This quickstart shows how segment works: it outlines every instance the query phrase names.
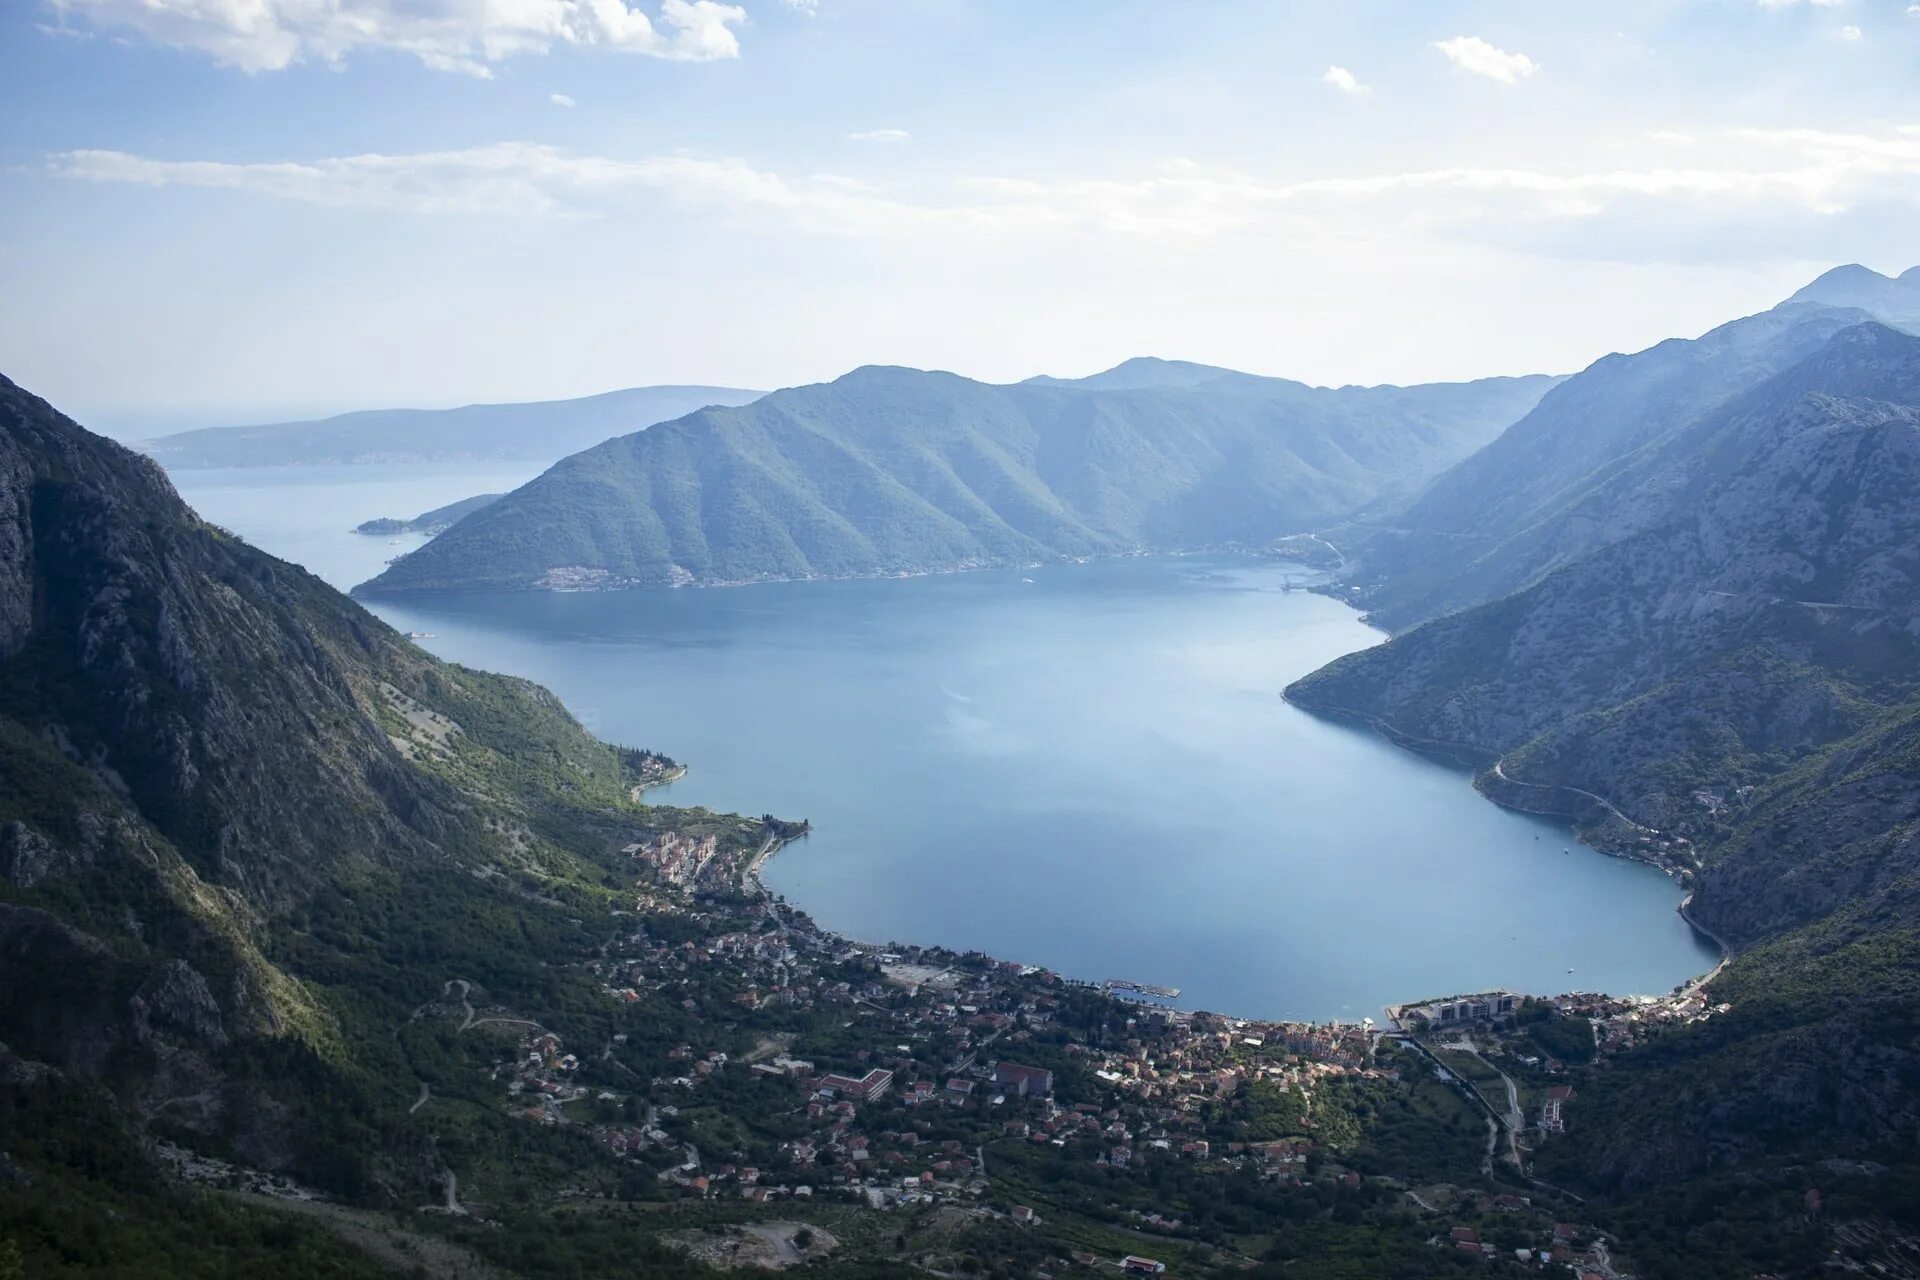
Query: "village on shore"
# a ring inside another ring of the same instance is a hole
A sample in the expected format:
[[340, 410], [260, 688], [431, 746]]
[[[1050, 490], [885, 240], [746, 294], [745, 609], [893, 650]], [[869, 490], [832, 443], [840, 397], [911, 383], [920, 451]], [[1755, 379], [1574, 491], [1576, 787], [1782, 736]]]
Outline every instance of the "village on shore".
[[[1715, 1012], [1695, 986], [1658, 999], [1569, 994], [1542, 1000], [1499, 991], [1461, 995], [1383, 1010], [1385, 1021], [1277, 1022], [1175, 1008], [1162, 997], [1178, 992], [1135, 982], [1086, 983], [1030, 966], [937, 948], [856, 943], [826, 931], [759, 884], [760, 867], [805, 827], [765, 820], [752, 839], [665, 830], [624, 845], [634, 873], [633, 912], [589, 969], [615, 1007], [673, 998], [714, 1025], [714, 1044], [689, 1039], [667, 1050], [667, 1071], [622, 1090], [579, 1085], [582, 1048], [533, 1021], [492, 1074], [506, 1104], [528, 1124], [584, 1127], [615, 1161], [646, 1163], [663, 1190], [699, 1200], [778, 1204], [840, 1200], [875, 1211], [941, 1208], [1038, 1228], [1047, 1208], [1008, 1194], [1035, 1168], [1077, 1167], [1103, 1177], [1147, 1174], [1160, 1165], [1323, 1193], [1399, 1197], [1431, 1219], [1433, 1246], [1599, 1280], [1623, 1276], [1603, 1231], [1579, 1221], [1577, 1199], [1531, 1182], [1526, 1153], [1574, 1124], [1564, 1061], [1540, 1050], [1528, 1027], [1578, 1028], [1591, 1042], [1567, 1050], [1582, 1062]], [[1440, 1185], [1346, 1162], [1352, 1097], [1439, 1084], [1486, 1123], [1486, 1180]], [[709, 1092], [757, 1083], [780, 1136], [751, 1150], [710, 1150], [685, 1121]], [[1194, 1238], [1179, 1213], [1150, 1196], [1105, 1204], [1140, 1239], [1174, 1245]], [[1119, 1258], [1075, 1250], [1072, 1261], [1151, 1273], [1165, 1265], [1145, 1246]], [[833, 1035], [771, 1031], [739, 1053], [740, 1026], [819, 1021], [831, 1013]], [[1020, 1174], [1003, 1190], [989, 1149], [1022, 1151]], [[723, 994], [729, 1021], [718, 1020], [712, 1006]]]

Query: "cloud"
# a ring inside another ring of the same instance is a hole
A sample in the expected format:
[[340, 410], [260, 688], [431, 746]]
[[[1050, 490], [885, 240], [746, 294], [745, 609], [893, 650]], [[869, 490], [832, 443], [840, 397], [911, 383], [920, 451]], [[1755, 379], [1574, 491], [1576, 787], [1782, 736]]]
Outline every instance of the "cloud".
[[385, 50], [413, 56], [430, 68], [490, 79], [489, 63], [565, 45], [602, 47], [670, 60], [701, 61], [739, 57], [740, 49], [733, 27], [745, 21], [744, 9], [718, 0], [660, 0], [657, 20], [625, 0], [150, 0], [46, 0], [64, 21], [76, 19], [101, 30], [128, 30], [162, 45], [203, 53], [220, 63], [250, 72], [279, 70], [308, 59], [334, 65], [358, 51]]
[[571, 108], [577, 105], [576, 100], [569, 95], [561, 93], [552, 93], [549, 101], [554, 105], [565, 108]]
[[1850, 24], [1840, 27], [1838, 34], [1843, 41], [1853, 42], [1861, 40], [1863, 34], [1860, 27]]
[[819, 0], [783, 0], [787, 6], [809, 17], [817, 16], [819, 5]]
[[1607, 245], [1632, 243], [1641, 258], [1683, 240], [1690, 254], [1733, 251], [1713, 247], [1832, 235], [1841, 215], [1911, 220], [1920, 209], [1920, 125], [1867, 131], [1740, 129], [1703, 133], [1691, 165], [1606, 167], [1459, 166], [1357, 175], [1274, 177], [1175, 160], [1142, 174], [1033, 180], [985, 175], [961, 178], [945, 189], [892, 188], [832, 175], [783, 175], [734, 158], [673, 154], [627, 159], [573, 154], [548, 146], [514, 141], [464, 150], [264, 163], [156, 159], [106, 149], [57, 153], [47, 163], [57, 177], [101, 183], [222, 190], [333, 208], [491, 216], [592, 217], [618, 213], [640, 198], [666, 199], [712, 215], [766, 219], [825, 235], [867, 237], [966, 234], [1026, 238], [1096, 234], [1194, 244], [1219, 236], [1380, 235], [1434, 234], [1484, 242], [1526, 240], [1567, 256], [1603, 256]]
[[1337, 65], [1330, 65], [1321, 78], [1322, 82], [1334, 86], [1342, 92], [1351, 95], [1363, 95], [1371, 92], [1369, 86], [1362, 84], [1352, 72], [1345, 68]]
[[1838, 7], [1846, 2], [1846, 0], [1758, 0], [1760, 7], [1770, 9], [1780, 9], [1794, 7], [1802, 3], [1808, 3], [1815, 7]]
[[912, 135], [906, 130], [894, 128], [884, 128], [872, 130], [851, 132], [846, 136], [849, 141], [868, 143], [895, 143], [908, 141]]
[[1506, 84], [1513, 84], [1537, 71], [1538, 65], [1525, 54], [1505, 51], [1476, 36], [1461, 36], [1435, 42], [1435, 46], [1459, 69]]

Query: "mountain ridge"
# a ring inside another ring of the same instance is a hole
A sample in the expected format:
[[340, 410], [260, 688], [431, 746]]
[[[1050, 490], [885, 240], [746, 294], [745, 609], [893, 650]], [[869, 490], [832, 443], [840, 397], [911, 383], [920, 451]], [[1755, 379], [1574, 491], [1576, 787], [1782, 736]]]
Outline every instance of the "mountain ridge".
[[170, 467], [182, 469], [282, 465], [363, 465], [398, 462], [549, 462], [606, 438], [675, 418], [710, 404], [745, 404], [763, 392], [693, 384], [628, 388], [580, 398], [495, 404], [477, 403], [446, 409], [376, 409], [355, 411], [314, 420], [244, 426], [202, 428], [137, 442], [136, 446]]
[[725, 582], [936, 571], [1141, 550], [1261, 543], [1404, 486], [1470, 450], [1553, 383], [1545, 376], [1410, 388], [1320, 389], [1280, 380], [1223, 374], [1194, 386], [1149, 385], [1116, 390], [1061, 383], [990, 385], [943, 372], [867, 365], [829, 383], [786, 389], [747, 406], [706, 410], [573, 456], [357, 589], [371, 593], [475, 587], [536, 588]]

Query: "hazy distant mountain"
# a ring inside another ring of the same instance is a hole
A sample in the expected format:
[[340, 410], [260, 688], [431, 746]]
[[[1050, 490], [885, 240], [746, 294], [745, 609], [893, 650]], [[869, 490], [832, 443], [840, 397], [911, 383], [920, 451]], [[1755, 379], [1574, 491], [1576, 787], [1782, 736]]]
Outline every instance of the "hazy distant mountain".
[[1024, 385], [1070, 386], [1098, 390], [1132, 390], [1150, 387], [1193, 387], [1223, 379], [1247, 379], [1259, 381], [1274, 381], [1228, 369], [1183, 361], [1173, 361], [1152, 357], [1134, 357], [1108, 370], [1077, 379], [1061, 378], [1043, 375], [1028, 379]]
[[1888, 277], [1858, 264], [1850, 264], [1830, 270], [1794, 294], [1788, 302], [1816, 302], [1824, 305], [1862, 309], [1897, 325], [1920, 320], [1920, 267], [1911, 268], [1896, 278]]
[[939, 372], [868, 366], [831, 383], [779, 391], [745, 407], [711, 409], [577, 454], [391, 567], [366, 589], [383, 592], [478, 587], [522, 588], [737, 581], [945, 570], [1073, 556], [1267, 542], [1412, 487], [1478, 447], [1534, 404], [1554, 380], [1543, 376], [1424, 386], [1332, 389], [1160, 361], [1134, 361], [1089, 380], [994, 386]]
[[443, 410], [396, 409], [359, 411], [315, 421], [203, 429], [164, 436], [144, 443], [141, 447], [170, 469], [410, 462], [550, 462], [606, 439], [681, 416], [708, 405], [741, 405], [759, 397], [763, 392], [710, 386], [660, 386], [627, 389], [578, 399], [508, 404], [481, 404]]
[[407, 532], [440, 533], [469, 514], [493, 503], [504, 495], [497, 493], [484, 493], [457, 501], [410, 518], [386, 517], [372, 519], [357, 525], [354, 532], [372, 535], [383, 535]]
[[1534, 410], [1486, 448], [1443, 475], [1398, 509], [1373, 512], [1349, 529], [1327, 534], [1362, 567], [1351, 578], [1375, 619], [1398, 629], [1518, 590], [1556, 564], [1647, 527], [1645, 509], [1605, 498], [1607, 480], [1642, 450], [1821, 348], [1837, 332], [1872, 318], [1898, 323], [1907, 299], [1920, 299], [1920, 274], [1911, 271], [1896, 281], [1855, 266], [1830, 272], [1773, 310], [1722, 325], [1697, 339], [1672, 339], [1633, 355], [1609, 355], [1550, 391]]

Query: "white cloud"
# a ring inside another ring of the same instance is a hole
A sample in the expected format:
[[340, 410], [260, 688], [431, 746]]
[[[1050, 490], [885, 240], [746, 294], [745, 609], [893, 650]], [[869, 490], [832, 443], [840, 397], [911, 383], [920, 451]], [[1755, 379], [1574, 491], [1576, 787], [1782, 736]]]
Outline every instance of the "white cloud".
[[1361, 83], [1351, 71], [1338, 65], [1330, 65], [1322, 77], [1322, 82], [1334, 86], [1342, 92], [1351, 95], [1363, 95], [1371, 92], [1370, 87]]
[[1861, 40], [1863, 34], [1860, 27], [1850, 24], [1841, 27], [1838, 34], [1843, 41], [1853, 42]]
[[566, 108], [571, 108], [577, 105], [576, 100], [569, 95], [561, 93], [552, 93], [549, 101], [554, 105]]
[[894, 128], [884, 128], [872, 130], [851, 132], [847, 136], [849, 141], [868, 143], [895, 143], [908, 141], [912, 135], [906, 130]]
[[783, 0], [787, 6], [810, 17], [818, 15], [819, 0]]
[[1340, 226], [1395, 235], [1411, 230], [1485, 239], [1549, 226], [1656, 237], [1675, 227], [1704, 243], [1712, 238], [1702, 227], [1774, 226], [1792, 218], [1830, 219], [1857, 210], [1920, 209], [1920, 127], [1869, 132], [1743, 129], [1704, 134], [1696, 165], [1616, 168], [1453, 167], [1336, 177], [1267, 177], [1175, 160], [1145, 174], [1040, 181], [989, 176], [962, 178], [947, 192], [900, 191], [831, 175], [784, 176], [736, 159], [677, 154], [630, 159], [575, 155], [529, 142], [404, 155], [373, 154], [281, 163], [163, 160], [104, 150], [64, 152], [48, 158], [55, 175], [94, 182], [229, 190], [322, 206], [421, 213], [590, 217], [614, 211], [637, 195], [651, 195], [739, 216], [768, 216], [825, 234], [875, 236], [967, 231], [996, 236], [1099, 233], [1190, 241], [1231, 233], [1270, 237]]
[[1476, 36], [1460, 36], [1436, 42], [1434, 47], [1440, 51], [1459, 69], [1506, 84], [1513, 84], [1537, 71], [1538, 65], [1525, 54], [1505, 51]]
[[278, 70], [307, 59], [335, 64], [354, 51], [385, 50], [411, 55], [431, 68], [490, 78], [488, 64], [519, 54], [544, 52], [556, 44], [604, 47], [671, 60], [698, 61], [739, 57], [740, 48], [733, 27], [747, 18], [743, 8], [715, 0], [660, 0], [657, 20], [625, 0], [46, 0], [63, 19], [78, 19], [98, 29], [127, 29], [157, 43], [207, 54], [218, 62], [252, 72]]
[[1804, 2], [1816, 7], [1838, 7], [1846, 2], [1846, 0], [1758, 0], [1760, 7], [1770, 9], [1779, 9], [1793, 7]]

